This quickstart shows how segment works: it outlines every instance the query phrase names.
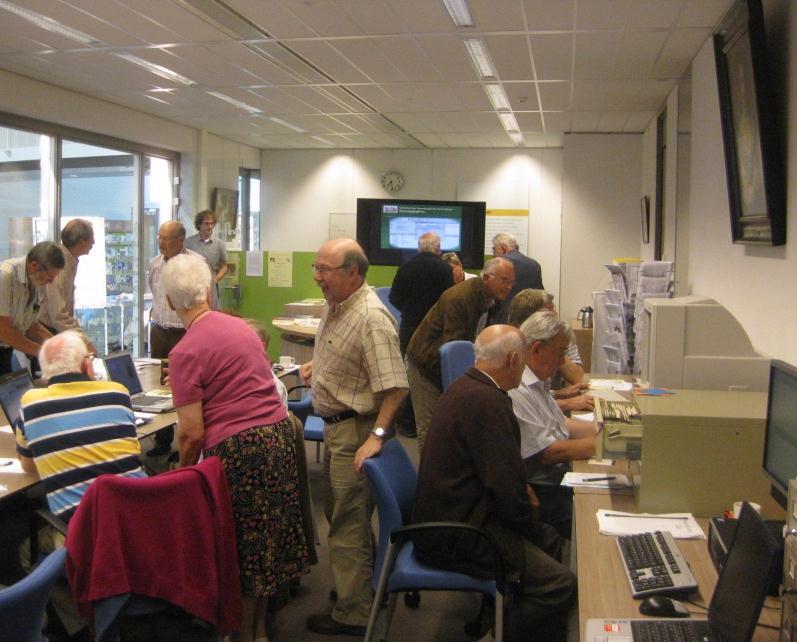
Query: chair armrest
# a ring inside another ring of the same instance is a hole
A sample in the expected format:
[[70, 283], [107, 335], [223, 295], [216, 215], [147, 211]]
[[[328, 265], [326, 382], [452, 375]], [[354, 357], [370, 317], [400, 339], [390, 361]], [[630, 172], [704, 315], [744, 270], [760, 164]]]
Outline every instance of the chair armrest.
[[297, 390], [304, 389], [310, 389], [310, 386], [303, 384], [299, 384], [301, 385], [292, 386], [291, 388], [287, 389], [287, 394], [289, 394]]
[[392, 543], [402, 542], [418, 532], [437, 530], [458, 530], [471, 532], [476, 534], [487, 542], [492, 550], [493, 572], [497, 590], [504, 595], [506, 588], [506, 581], [504, 561], [501, 555], [500, 549], [496, 540], [490, 533], [483, 529], [466, 523], [460, 522], [438, 521], [440, 522], [422, 522], [399, 527], [393, 530], [389, 536]]
[[49, 525], [66, 536], [68, 524], [48, 510], [44, 509], [37, 509], [31, 513], [30, 520], [30, 554], [31, 564], [36, 564], [39, 556], [38, 545], [38, 533], [44, 525]]

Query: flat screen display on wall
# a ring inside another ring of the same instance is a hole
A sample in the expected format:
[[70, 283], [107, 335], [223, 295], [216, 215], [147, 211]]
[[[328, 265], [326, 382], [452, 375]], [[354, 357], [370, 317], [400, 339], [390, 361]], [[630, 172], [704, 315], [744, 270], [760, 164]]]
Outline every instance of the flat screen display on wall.
[[400, 265], [417, 252], [419, 237], [428, 232], [435, 232], [441, 237], [441, 248], [442, 252], [455, 251], [466, 268], [481, 268], [483, 264], [484, 233], [485, 227], [485, 202], [379, 199], [357, 199], [357, 240], [363, 248], [371, 263], [377, 265]]

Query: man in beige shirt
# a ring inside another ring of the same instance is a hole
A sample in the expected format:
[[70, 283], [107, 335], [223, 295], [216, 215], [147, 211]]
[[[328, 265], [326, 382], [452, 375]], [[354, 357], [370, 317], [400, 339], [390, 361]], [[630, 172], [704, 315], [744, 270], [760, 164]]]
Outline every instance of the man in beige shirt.
[[[65, 263], [64, 268], [52, 283], [47, 286], [41, 320], [53, 333], [59, 333], [70, 329], [82, 331], [74, 315], [75, 306], [74, 299], [75, 281], [79, 258], [89, 253], [94, 245], [94, 234], [92, 226], [88, 221], [78, 218], [68, 222], [61, 231], [61, 249], [64, 255]], [[83, 332], [90, 354], [97, 354], [97, 349]]]
[[365, 281], [368, 261], [360, 246], [352, 239], [335, 239], [321, 245], [313, 265], [314, 277], [327, 302], [316, 337], [313, 360], [299, 369], [304, 381], [312, 383], [314, 410], [324, 419], [326, 451], [324, 470], [328, 493], [325, 499], [325, 512], [330, 525], [328, 542], [332, 572], [337, 598], [331, 614], [310, 615], [307, 622], [308, 630], [325, 635], [364, 635], [372, 599], [373, 563], [370, 522], [372, 509], [367, 482], [362, 473], [363, 460], [380, 453], [386, 430], [391, 427], [407, 394], [408, 385], [399, 347], [395, 321]]

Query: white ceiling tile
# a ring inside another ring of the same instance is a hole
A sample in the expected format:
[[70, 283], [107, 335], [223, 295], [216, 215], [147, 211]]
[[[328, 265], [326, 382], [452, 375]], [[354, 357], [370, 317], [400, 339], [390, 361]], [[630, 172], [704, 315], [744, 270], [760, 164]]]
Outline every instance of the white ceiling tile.
[[592, 132], [596, 131], [600, 120], [601, 112], [597, 111], [573, 111], [572, 114], [571, 131], [576, 132]]
[[567, 132], [570, 128], [570, 112], [557, 112], [554, 111], [550, 112], [543, 112], [542, 116], [546, 132]]
[[553, 34], [549, 35], [531, 35], [531, 48], [538, 80], [565, 80], [570, 78], [572, 69], [574, 36], [570, 34]]
[[352, 24], [356, 25], [362, 33], [367, 33], [373, 35], [381, 35], [401, 33], [407, 30], [400, 14], [396, 12], [390, 2], [383, 0], [334, 0], [333, 2], [341, 11], [345, 12]]
[[426, 36], [417, 38], [418, 44], [425, 52], [430, 62], [436, 69], [440, 78], [452, 81], [461, 80], [477, 80], [477, 75], [464, 46], [462, 39], [458, 37], [440, 36]]
[[630, 113], [624, 131], [631, 133], [642, 133], [656, 116], [656, 111], [636, 111]]
[[229, 39], [225, 34], [207, 21], [197, 16], [176, 3], [159, 0], [137, 0], [133, 3], [117, 0], [115, 3], [120, 11], [126, 9], [136, 13], [143, 18], [151, 22], [162, 31], [154, 30], [142, 30], [142, 37], [146, 34], [146, 39], [155, 44], [165, 44], [177, 42], [208, 42], [225, 40]]
[[275, 68], [292, 80], [285, 81], [292, 84], [298, 82], [320, 83], [327, 82], [326, 78], [309, 64], [278, 43], [258, 43], [249, 44], [256, 51], [263, 54], [266, 59], [271, 61]]
[[729, 7], [733, 4], [734, 0], [702, 0], [699, 2], [685, 2], [681, 12], [678, 24], [679, 27], [699, 27], [712, 28], [717, 25]]
[[419, 133], [414, 136], [427, 147], [432, 148], [443, 148], [447, 147], [447, 145], [440, 136], [436, 134], [426, 133]]
[[395, 13], [401, 17], [402, 21], [407, 27], [411, 33], [417, 34], [432, 33], [454, 33], [456, 28], [445, 9], [442, 2], [423, 0], [388, 0]]
[[542, 120], [539, 112], [525, 112], [521, 113], [515, 113], [515, 116], [521, 131], [525, 133], [528, 132], [542, 132], [543, 130]]
[[711, 35], [711, 29], [685, 29], [672, 32], [665, 43], [652, 75], [657, 78], [679, 78], [685, 71], [699, 49]]
[[363, 30], [340, 8], [336, 2], [328, 0], [301, 2], [289, 0], [284, 0], [283, 5], [316, 34], [325, 37], [360, 35], [364, 34]]
[[428, 132], [428, 129], [416, 114], [410, 113], [388, 112], [384, 115], [391, 120], [404, 130], [413, 134]]
[[558, 0], [554, 2], [547, 0], [523, 0], [528, 28], [532, 31], [555, 30], [569, 30], [573, 28], [575, 0]]
[[273, 37], [278, 39], [311, 37], [316, 34], [295, 14], [288, 8], [295, 3], [291, 0], [287, 2], [273, 1], [265, 2], [261, 0], [225, 0], [231, 8], [268, 33]]
[[497, 2], [493, 0], [469, 0], [469, 6], [477, 28], [482, 32], [499, 31], [509, 32], [516, 31], [522, 31], [524, 26], [521, 2]]
[[438, 110], [443, 111], [472, 110], [476, 111], [493, 109], [480, 84], [476, 83], [425, 83], [422, 87], [433, 107]]
[[320, 69], [339, 83], [367, 82], [371, 80], [337, 49], [334, 42], [320, 41], [298, 41], [290, 44], [290, 48], [306, 59], [316, 67]]
[[682, 0], [636, 0], [630, 4], [627, 15], [628, 19], [626, 26], [629, 29], [669, 29], [677, 23], [682, 6], [689, 3]]
[[499, 77], [503, 80], [533, 80], [533, 76], [528, 46], [525, 36], [493, 36], [484, 38]]
[[549, 146], [548, 140], [549, 138], [547, 134], [541, 133], [535, 133], [524, 133], [524, 142], [526, 147], [545, 147]]
[[577, 28], [583, 30], [602, 29], [621, 29], [626, 26], [631, 6], [635, 0], [577, 0]]
[[598, 131], [603, 132], [623, 132], [628, 119], [629, 114], [627, 112], [617, 111], [602, 112], [598, 127]]
[[388, 82], [402, 80], [408, 80], [379, 49], [375, 40], [366, 38], [358, 39], [340, 40], [335, 42], [336, 47], [353, 65], [370, 79], [377, 82]]
[[571, 82], [540, 82], [538, 88], [540, 93], [541, 105], [543, 110], [552, 110], [556, 111], [563, 110], [569, 110], [571, 107]]
[[508, 98], [512, 109], [516, 111], [535, 111], [539, 110], [539, 103], [535, 83], [504, 83], [503, 87]]
[[640, 79], [650, 77], [666, 38], [666, 32], [652, 32], [626, 31], [619, 40], [619, 44], [616, 53], [611, 77], [617, 79]]
[[412, 81], [437, 81], [441, 80], [439, 72], [414, 37], [391, 37], [372, 42], [380, 51], [386, 60], [390, 62], [391, 68], [397, 70], [400, 76]]
[[580, 33], [576, 35], [575, 50], [575, 67], [574, 74], [576, 80], [599, 79], [608, 79], [612, 77], [616, 61], [621, 49], [620, 38], [616, 32], [600, 32]]

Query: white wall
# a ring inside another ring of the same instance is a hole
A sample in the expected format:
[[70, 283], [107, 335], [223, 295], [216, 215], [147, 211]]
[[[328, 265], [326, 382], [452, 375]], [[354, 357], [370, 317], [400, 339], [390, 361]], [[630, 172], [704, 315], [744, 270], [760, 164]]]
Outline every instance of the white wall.
[[615, 135], [595, 134], [580, 134], [564, 136], [564, 181], [562, 193], [562, 246], [561, 265], [562, 295], [560, 299], [560, 312], [565, 319], [573, 319], [581, 307], [591, 304], [593, 291], [601, 290], [609, 284], [608, 272], [603, 266], [616, 257], [639, 256], [641, 232], [639, 206], [642, 181], [642, 135], [620, 134]]
[[[789, 188], [787, 196], [787, 245], [777, 248], [737, 245], [731, 243], [729, 216], [713, 50], [709, 40], [693, 62], [692, 142], [689, 277], [692, 292], [712, 297], [729, 309], [744, 327], [758, 351], [797, 364], [797, 342], [793, 339], [797, 314], [797, 191]], [[797, 95], [793, 89], [797, 84], [797, 10], [789, 0], [772, 0], [765, 3], [768, 18], [778, 15], [779, 19], [767, 21], [769, 55], [780, 63], [775, 65], [776, 74], [789, 74], [778, 84], [789, 87], [782, 97], [786, 128], [781, 139], [788, 152], [787, 186], [797, 186]]]
[[525, 195], [524, 204], [529, 210], [529, 254], [541, 262], [545, 287], [558, 297], [560, 275], [562, 149], [497, 150], [483, 149], [462, 150], [264, 150], [261, 158], [262, 202], [261, 248], [313, 251], [328, 238], [329, 213], [355, 213], [357, 197], [389, 197], [379, 184], [381, 172], [395, 168], [405, 176], [405, 185], [395, 198], [451, 200], [461, 198], [457, 192], [482, 183], [487, 191], [502, 186]]

